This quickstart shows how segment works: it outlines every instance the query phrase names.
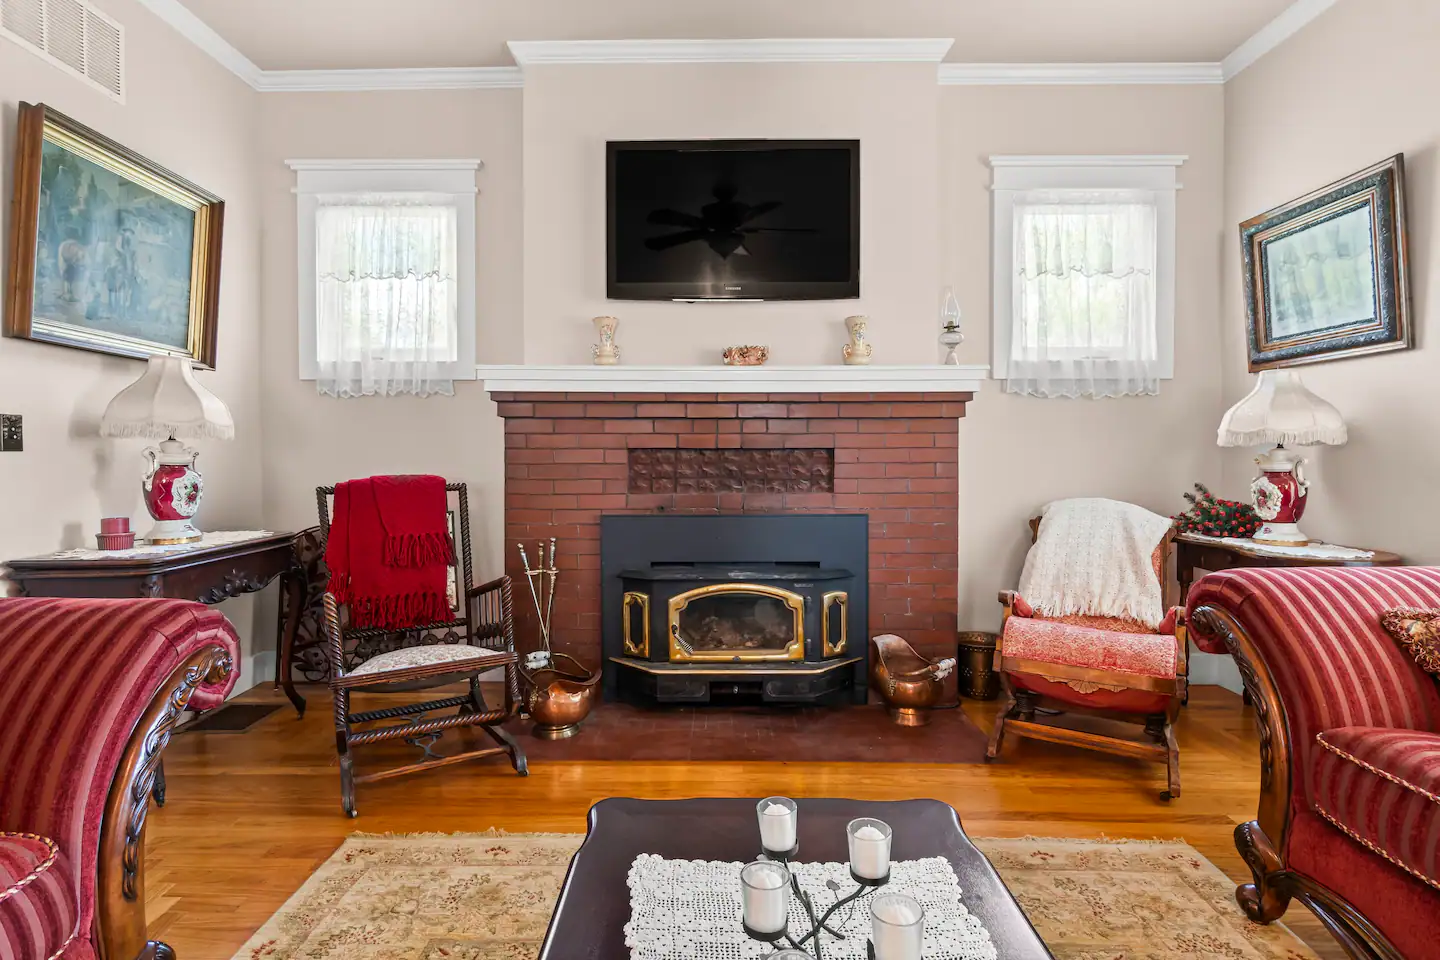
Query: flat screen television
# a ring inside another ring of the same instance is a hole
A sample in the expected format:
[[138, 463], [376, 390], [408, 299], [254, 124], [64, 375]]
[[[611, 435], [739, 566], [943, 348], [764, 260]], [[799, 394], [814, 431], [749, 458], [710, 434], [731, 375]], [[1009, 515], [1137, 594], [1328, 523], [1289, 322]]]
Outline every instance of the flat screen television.
[[622, 300], [833, 300], [859, 297], [859, 141], [710, 140], [677, 142], [649, 141], [608, 142], [607, 149], [607, 297]]

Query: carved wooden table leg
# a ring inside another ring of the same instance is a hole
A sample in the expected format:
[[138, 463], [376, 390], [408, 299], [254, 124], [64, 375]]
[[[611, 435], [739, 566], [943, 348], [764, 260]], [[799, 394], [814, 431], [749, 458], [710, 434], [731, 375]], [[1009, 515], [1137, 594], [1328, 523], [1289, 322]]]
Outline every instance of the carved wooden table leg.
[[288, 616], [278, 639], [276, 684], [280, 687], [302, 717], [307, 703], [296, 690], [293, 677], [293, 659], [294, 643], [307, 592], [307, 586], [303, 570], [296, 565], [282, 575], [282, 588], [288, 604]]

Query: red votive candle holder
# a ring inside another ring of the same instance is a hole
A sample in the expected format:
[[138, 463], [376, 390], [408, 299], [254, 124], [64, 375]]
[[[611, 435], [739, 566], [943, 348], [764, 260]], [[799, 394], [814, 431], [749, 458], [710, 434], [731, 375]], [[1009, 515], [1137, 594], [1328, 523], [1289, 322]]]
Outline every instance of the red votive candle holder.
[[102, 518], [100, 522], [100, 532], [103, 534], [121, 534], [130, 532], [130, 521], [128, 517], [110, 517], [108, 518]]

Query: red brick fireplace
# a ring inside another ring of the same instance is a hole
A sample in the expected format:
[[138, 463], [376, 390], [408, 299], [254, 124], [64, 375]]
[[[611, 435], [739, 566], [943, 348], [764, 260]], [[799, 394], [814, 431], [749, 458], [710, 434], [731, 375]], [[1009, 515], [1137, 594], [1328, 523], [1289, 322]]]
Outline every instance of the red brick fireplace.
[[623, 393], [503, 392], [491, 390], [505, 424], [505, 567], [515, 581], [517, 627], [522, 648], [534, 645], [535, 617], [515, 544], [559, 538], [561, 575], [553, 613], [554, 647], [598, 667], [601, 655], [600, 517], [607, 514], [700, 513], [861, 513], [869, 515], [869, 633], [898, 633], [926, 653], [955, 652], [958, 536], [958, 428], [971, 392], [855, 393]]

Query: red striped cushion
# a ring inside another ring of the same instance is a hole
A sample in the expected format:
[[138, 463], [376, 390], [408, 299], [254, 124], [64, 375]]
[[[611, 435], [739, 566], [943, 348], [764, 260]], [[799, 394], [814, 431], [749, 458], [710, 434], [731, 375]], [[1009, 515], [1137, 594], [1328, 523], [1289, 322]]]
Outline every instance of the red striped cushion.
[[[238, 666], [239, 649], [234, 629], [222, 615], [199, 604], [165, 600], [0, 599], [0, 700], [12, 726], [0, 740], [0, 830], [40, 833], [54, 839], [74, 867], [74, 895], [81, 906], [80, 929], [91, 929], [100, 828], [105, 802], [122, 753], [139, 718], [161, 684], [182, 660], [207, 644], [223, 645]], [[219, 689], [206, 691], [206, 701], [216, 704], [234, 686], [236, 670]]]
[[34, 834], [18, 833], [0, 833], [0, 960], [45, 960], [58, 956], [76, 937], [79, 931], [80, 909], [75, 895], [73, 874], [70, 864], [54, 841]]
[[1349, 727], [1320, 733], [1316, 739], [1325, 750], [1317, 756], [1316, 791], [1312, 803], [1316, 811], [1364, 845], [1440, 889], [1440, 734], [1364, 727]]
[[1194, 586], [1188, 603], [1191, 611], [1206, 604], [1231, 612], [1257, 646], [1277, 686], [1289, 726], [1296, 780], [1293, 801], [1302, 810], [1314, 793], [1319, 749], [1314, 737], [1322, 731], [1358, 726], [1427, 731], [1440, 730], [1440, 693], [1433, 683], [1380, 627], [1382, 612], [1393, 607], [1440, 607], [1440, 567], [1236, 569], [1207, 576]]

